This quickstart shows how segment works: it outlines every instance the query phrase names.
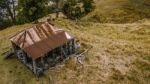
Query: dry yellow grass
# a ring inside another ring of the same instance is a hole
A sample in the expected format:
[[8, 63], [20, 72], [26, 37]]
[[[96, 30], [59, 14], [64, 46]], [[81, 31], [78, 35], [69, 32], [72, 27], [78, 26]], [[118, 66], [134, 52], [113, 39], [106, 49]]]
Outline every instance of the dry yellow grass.
[[141, 0], [141, 3], [140, 1], [139, 3], [140, 0], [94, 0], [96, 5], [96, 9], [92, 12], [86, 16], [81, 19], [83, 20], [87, 20], [99, 22], [104, 23], [129, 23], [129, 22], [131, 23], [136, 21], [139, 20], [146, 18], [150, 18], [150, 6], [142, 5], [144, 1], [145, 4], [149, 4], [149, 0]]
[[1, 55], [1, 54], [9, 49], [10, 44], [8, 39], [12, 34], [17, 32], [27, 27], [29, 27], [34, 24], [29, 24], [17, 26], [10, 27], [5, 30], [0, 31], [0, 67], [1, 65], [0, 74], [0, 84], [49, 84], [47, 83], [56, 84], [111, 84], [149, 84], [150, 82], [150, 44], [150, 28], [149, 21], [145, 22], [140, 22], [129, 24], [105, 24], [90, 22], [82, 22], [80, 21], [76, 22], [64, 19], [59, 19], [55, 21], [55, 25], [69, 32], [70, 32], [82, 42], [93, 46], [92, 50], [89, 53], [86, 57], [83, 67], [75, 62], [73, 59], [67, 61], [66, 64], [58, 66], [57, 68], [53, 69], [47, 71], [47, 75], [43, 77], [39, 78], [39, 80], [22, 64], [16, 59], [15, 58], [6, 60], [3, 60], [3, 55]]

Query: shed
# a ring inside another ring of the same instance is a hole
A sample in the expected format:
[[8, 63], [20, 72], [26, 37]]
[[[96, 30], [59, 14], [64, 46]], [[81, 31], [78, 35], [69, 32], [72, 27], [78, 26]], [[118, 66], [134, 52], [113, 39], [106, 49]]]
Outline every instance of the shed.
[[59, 29], [57, 28], [52, 26], [52, 25], [47, 22], [43, 23], [41, 23], [37, 25], [32, 27], [33, 28], [26, 29], [18, 33], [12, 37], [10, 38], [11, 42], [15, 44], [25, 51], [27, 54], [29, 56], [34, 59], [36, 59], [42, 56], [48, 52], [69, 41], [73, 39], [74, 37], [69, 34], [70, 33], [63, 31], [65, 30]]
[[47, 22], [43, 22], [45, 23], [40, 23], [30, 28], [24, 30], [20, 32], [19, 32], [15, 35], [10, 38], [13, 48], [14, 51], [16, 55], [21, 61], [22, 62], [31, 70], [37, 75], [41, 74], [45, 70], [52, 66], [56, 65], [56, 63], [62, 61], [66, 58], [72, 54], [74, 54], [77, 47], [76, 48], [76, 43], [73, 36], [71, 35], [67, 32], [54, 26]]

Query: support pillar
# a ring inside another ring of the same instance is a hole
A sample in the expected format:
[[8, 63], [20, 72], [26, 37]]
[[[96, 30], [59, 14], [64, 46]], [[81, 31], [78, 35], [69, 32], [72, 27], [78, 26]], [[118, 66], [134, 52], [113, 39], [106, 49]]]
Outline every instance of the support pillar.
[[72, 54], [76, 52], [75, 49], [75, 40], [73, 38], [72, 43]]
[[33, 64], [33, 70], [34, 74], [37, 74], [36, 69], [36, 61], [33, 59], [32, 58]]

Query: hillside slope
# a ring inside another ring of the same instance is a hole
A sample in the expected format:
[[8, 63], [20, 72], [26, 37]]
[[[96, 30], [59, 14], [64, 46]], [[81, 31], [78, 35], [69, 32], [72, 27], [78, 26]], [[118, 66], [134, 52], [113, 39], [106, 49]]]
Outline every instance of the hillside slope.
[[96, 9], [92, 12], [83, 18], [83, 20], [88, 20], [104, 23], [129, 23], [146, 18], [150, 18], [150, 0], [93, 0], [95, 1]]
[[150, 82], [150, 47], [149, 42], [150, 44], [150, 21], [148, 20], [138, 21], [140, 22], [129, 24], [104, 24], [92, 22], [76, 22], [65, 19], [59, 19], [54, 22], [56, 26], [60, 27], [67, 31], [72, 33], [78, 39], [83, 43], [93, 46], [92, 50], [86, 56], [86, 58], [84, 62], [84, 66], [82, 67], [72, 60], [67, 61], [66, 64], [57, 67], [57, 68], [49, 70], [47, 73], [47, 76], [41, 77], [38, 81], [31, 72], [22, 64], [16, 59], [14, 58], [6, 60], [3, 60], [4, 55], [2, 53], [6, 52], [10, 47], [10, 41], [8, 40], [10, 36], [11, 36], [15, 33], [21, 30], [32, 26], [34, 24], [28, 24], [16, 26], [11, 27], [4, 30], [0, 31], [0, 67], [1, 65], [0, 74], [0, 84], [48, 84], [49, 82], [52, 84], [78, 84], [76, 83], [85, 84], [149, 84]]
[[[15, 58], [4, 60], [4, 53], [8, 51], [11, 46], [9, 38], [17, 32], [35, 25], [31, 23], [22, 25], [14, 26], [8, 28], [0, 31], [0, 67], [1, 65], [0, 74], [0, 84], [49, 84], [47, 83], [54, 84], [112, 84], [150, 84], [150, 25], [150, 19], [142, 19], [145, 18], [150, 18], [150, 12], [149, 7], [145, 7], [142, 5], [137, 4], [137, 8], [131, 5], [130, 1], [150, 1], [148, 0], [94, 0], [96, 3], [96, 9], [92, 12], [83, 18], [78, 22], [60, 18], [53, 22], [55, 25], [71, 33], [78, 39], [83, 43], [93, 47], [85, 57], [84, 64], [83, 67], [77, 63], [72, 59], [68, 60], [65, 64], [59, 66], [53, 69], [48, 70], [46, 76], [42, 77], [38, 79], [34, 76], [30, 70], [29, 70], [21, 63]], [[46, 20], [43, 17], [42, 20]], [[119, 24], [124, 23], [126, 24]]]

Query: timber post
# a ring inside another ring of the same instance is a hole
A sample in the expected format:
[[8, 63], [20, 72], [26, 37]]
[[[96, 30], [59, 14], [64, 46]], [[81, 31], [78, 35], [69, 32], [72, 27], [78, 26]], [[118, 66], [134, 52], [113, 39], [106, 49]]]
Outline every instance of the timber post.
[[36, 60], [32, 59], [33, 63], [33, 70], [34, 74], [37, 74], [36, 69]]

